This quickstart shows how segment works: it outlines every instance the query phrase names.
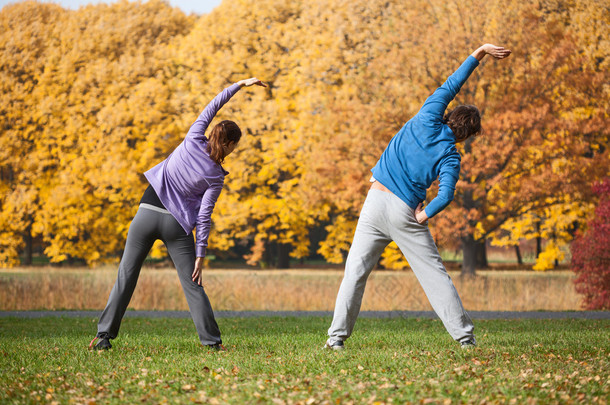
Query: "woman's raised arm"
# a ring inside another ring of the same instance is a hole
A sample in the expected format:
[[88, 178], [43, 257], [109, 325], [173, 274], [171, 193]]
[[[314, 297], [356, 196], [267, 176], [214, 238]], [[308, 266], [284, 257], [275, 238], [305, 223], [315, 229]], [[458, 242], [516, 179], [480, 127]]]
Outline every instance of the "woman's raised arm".
[[248, 87], [254, 85], [265, 87], [267, 85], [255, 77], [237, 82], [220, 92], [206, 107], [193, 124], [188, 132], [187, 137], [191, 137], [197, 139], [202, 139], [210, 123], [221, 108], [243, 87]]

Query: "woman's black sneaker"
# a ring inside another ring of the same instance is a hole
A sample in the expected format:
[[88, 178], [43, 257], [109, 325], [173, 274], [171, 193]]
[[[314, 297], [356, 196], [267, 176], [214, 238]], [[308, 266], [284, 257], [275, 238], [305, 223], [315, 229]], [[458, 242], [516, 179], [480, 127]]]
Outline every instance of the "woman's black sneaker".
[[[97, 336], [90, 342], [89, 349], [96, 350], [108, 350], [112, 348], [112, 346], [109, 340], [109, 339], [106, 335], [102, 335], [104, 336], [98, 337]], [[94, 342], [99, 339], [100, 340], [96, 343]]]
[[227, 350], [222, 344], [218, 343], [217, 344], [209, 345], [205, 346], [210, 350], [219, 351], [227, 351]]

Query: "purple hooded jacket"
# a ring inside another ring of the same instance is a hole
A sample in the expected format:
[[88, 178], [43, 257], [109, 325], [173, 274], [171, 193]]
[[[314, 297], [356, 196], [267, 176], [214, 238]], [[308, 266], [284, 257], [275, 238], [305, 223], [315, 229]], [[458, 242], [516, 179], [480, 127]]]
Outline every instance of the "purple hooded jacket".
[[237, 84], [233, 84], [217, 95], [206, 107], [191, 127], [183, 142], [163, 161], [144, 173], [145, 176], [163, 204], [189, 235], [196, 226], [196, 257], [205, 257], [211, 225], [211, 216], [216, 202], [223, 187], [225, 177], [228, 173], [218, 164], [211, 159], [207, 151], [208, 139], [204, 134], [210, 123], [217, 113], [230, 98], [238, 92], [241, 87]]

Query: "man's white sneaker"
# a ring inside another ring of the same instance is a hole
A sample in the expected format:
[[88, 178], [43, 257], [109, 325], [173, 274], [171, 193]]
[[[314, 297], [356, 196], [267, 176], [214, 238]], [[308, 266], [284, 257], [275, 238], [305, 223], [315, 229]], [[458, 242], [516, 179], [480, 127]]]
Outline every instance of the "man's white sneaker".
[[340, 340], [332, 340], [329, 338], [326, 342], [323, 348], [325, 349], [334, 350], [344, 350], [344, 342]]
[[467, 350], [467, 349], [471, 349], [477, 346], [476, 341], [474, 337], [471, 338], [465, 341], [461, 342], [461, 348]]

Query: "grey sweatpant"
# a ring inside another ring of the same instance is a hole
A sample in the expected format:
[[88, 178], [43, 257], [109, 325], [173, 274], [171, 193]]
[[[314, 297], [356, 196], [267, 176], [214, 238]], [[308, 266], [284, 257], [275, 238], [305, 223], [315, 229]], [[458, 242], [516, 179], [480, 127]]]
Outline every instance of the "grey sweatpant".
[[105, 334], [112, 339], [116, 338], [123, 317], [131, 298], [137, 282], [142, 265], [157, 238], [163, 241], [176, 268], [200, 340], [203, 345], [210, 345], [221, 343], [220, 331], [216, 322], [211, 305], [203, 287], [192, 281], [192, 273], [194, 269], [195, 257], [194, 237], [192, 233], [187, 235], [184, 230], [172, 215], [168, 211], [145, 205], [141, 205], [130, 226], [124, 252], [120, 263], [116, 282], [111, 292], [106, 306], [99, 320], [97, 337], [101, 337]]
[[437, 248], [427, 226], [418, 223], [413, 209], [392, 193], [376, 189], [370, 189], [362, 209], [350, 250], [347, 258], [344, 277], [339, 290], [336, 302], [333, 321], [328, 331], [331, 340], [345, 340], [351, 335], [360, 309], [367, 279], [386, 246], [393, 240], [405, 256], [435, 311], [452, 337], [457, 341], [465, 341], [473, 336], [474, 327], [443, 264]]

